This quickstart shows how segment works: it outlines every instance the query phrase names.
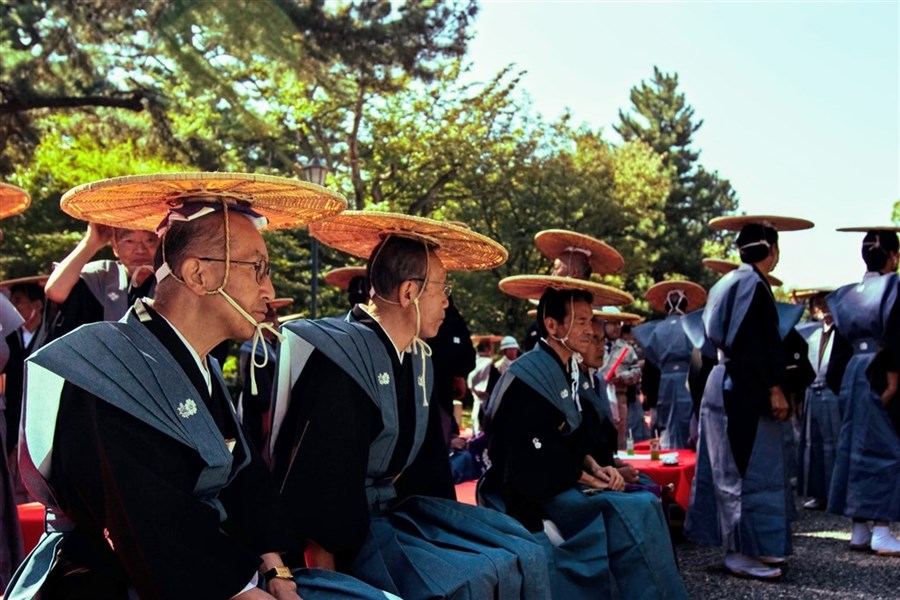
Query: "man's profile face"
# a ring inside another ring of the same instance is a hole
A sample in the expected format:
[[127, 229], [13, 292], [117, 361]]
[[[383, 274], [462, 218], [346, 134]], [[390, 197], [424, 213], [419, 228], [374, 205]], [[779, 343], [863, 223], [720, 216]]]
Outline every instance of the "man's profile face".
[[[261, 274], [257, 282], [257, 269], [254, 265], [232, 262], [229, 271], [228, 280], [224, 290], [231, 298], [258, 322], [266, 321], [269, 311], [268, 302], [274, 298], [274, 289], [268, 276]], [[240, 215], [229, 214], [229, 225], [231, 237], [230, 257], [232, 261], [243, 261], [259, 264], [259, 261], [268, 261], [268, 255], [264, 239], [251, 221]], [[218, 320], [209, 319], [211, 324], [219, 322], [227, 329], [226, 334], [231, 339], [246, 340], [252, 337], [255, 331], [254, 325], [241, 315], [223, 298], [217, 298], [222, 318]], [[205, 268], [215, 269], [215, 282], [221, 282], [225, 269], [224, 263], [216, 262], [204, 262]], [[211, 252], [211, 256], [225, 258], [225, 247]]]
[[588, 367], [598, 369], [603, 366], [605, 351], [605, 338], [602, 324], [596, 320], [592, 320], [592, 328], [591, 343], [587, 352], [583, 353], [584, 364]]
[[25, 320], [25, 324], [28, 326], [32, 325], [32, 321], [36, 325], [40, 323], [43, 305], [42, 300], [36, 300], [32, 301], [25, 292], [18, 290], [10, 294], [10, 300], [18, 312]]
[[[449, 301], [444, 292], [444, 284], [448, 283], [448, 274], [441, 261], [433, 252], [428, 259], [428, 271], [425, 276], [426, 281], [415, 281], [419, 285], [424, 286], [419, 296], [420, 326], [419, 337], [423, 339], [434, 337], [437, 333], [444, 318], [445, 310], [449, 305]], [[412, 306], [410, 310], [415, 310]]]

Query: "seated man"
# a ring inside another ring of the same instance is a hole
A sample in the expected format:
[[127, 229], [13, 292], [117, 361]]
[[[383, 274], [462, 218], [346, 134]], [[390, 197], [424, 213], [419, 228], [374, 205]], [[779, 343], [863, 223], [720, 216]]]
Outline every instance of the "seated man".
[[406, 598], [547, 598], [549, 594], [545, 559], [539, 545], [522, 526], [498, 512], [456, 503], [437, 402], [432, 401], [433, 372], [429, 347], [421, 340], [434, 336], [443, 318], [451, 289], [446, 277], [449, 269], [491, 268], [503, 263], [507, 254], [499, 244], [463, 228], [430, 220], [379, 213], [352, 212], [321, 223], [310, 231], [323, 244], [369, 257], [370, 303], [355, 306], [347, 318], [289, 322], [282, 330], [286, 338], [280, 347], [272, 433], [273, 470], [294, 521], [296, 538], [305, 545], [306, 564], [347, 572], [373, 585]]
[[512, 515], [543, 541], [551, 563], [551, 590], [554, 598], [685, 598], [686, 594], [677, 568], [659, 499], [647, 492], [623, 493], [624, 479], [612, 464], [600, 464], [597, 455], [609, 462], [612, 440], [601, 441], [599, 406], [581, 394], [584, 386], [591, 386], [578, 372], [578, 356], [587, 351], [593, 339], [591, 299], [611, 304], [628, 302], [628, 294], [591, 282], [534, 276], [519, 276], [500, 281], [501, 289], [522, 298], [542, 293], [538, 310], [541, 339], [535, 348], [516, 360], [498, 384], [489, 404], [486, 428], [490, 440], [489, 455], [492, 465], [482, 480], [480, 500]]
[[[266, 467], [237, 422], [218, 364], [206, 357], [210, 349], [227, 338], [259, 340], [267, 303], [273, 296], [266, 245], [258, 230], [267, 215], [278, 218], [281, 227], [331, 215], [343, 206], [342, 199], [292, 180], [241, 174], [195, 173], [156, 175], [149, 186], [145, 176], [119, 178], [77, 188], [64, 197], [64, 209], [90, 211], [107, 192], [117, 204], [102, 206], [104, 219], [158, 222], [172, 204], [171, 196], [180, 186], [179, 205], [165, 218], [163, 239], [155, 260], [160, 283], [155, 300], [139, 299], [121, 321], [90, 324], [49, 344], [28, 360], [21, 470], [31, 493], [48, 507], [47, 532], [14, 577], [7, 599], [183, 599], [298, 600], [297, 585], [278, 553], [292, 549], [288, 519]], [[247, 186], [261, 194], [230, 192]], [[265, 578], [269, 593], [256, 586]], [[324, 587], [333, 587], [333, 577], [327, 576]], [[302, 197], [303, 211], [292, 202]]]

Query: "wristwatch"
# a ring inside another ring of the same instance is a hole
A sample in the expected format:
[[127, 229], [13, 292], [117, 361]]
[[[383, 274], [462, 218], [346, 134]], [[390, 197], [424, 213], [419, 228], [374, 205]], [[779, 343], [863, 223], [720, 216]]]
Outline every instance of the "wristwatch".
[[274, 579], [284, 579], [293, 581], [294, 579], [290, 569], [285, 566], [277, 566], [261, 574], [265, 581], [269, 582]]

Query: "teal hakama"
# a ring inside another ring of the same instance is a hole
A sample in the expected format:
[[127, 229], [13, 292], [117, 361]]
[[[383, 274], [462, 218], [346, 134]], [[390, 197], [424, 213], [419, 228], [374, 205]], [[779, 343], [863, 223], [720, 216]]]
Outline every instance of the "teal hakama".
[[753, 557], [762, 556], [783, 557], [791, 553], [789, 519], [792, 500], [785, 463], [784, 424], [771, 418], [768, 388], [783, 383], [788, 360], [781, 340], [797, 322], [780, 318], [769, 285], [762, 274], [754, 266], [746, 263], [720, 279], [711, 290], [703, 316], [706, 337], [719, 349], [720, 361], [708, 378], [701, 406], [697, 469], [685, 526], [686, 536], [697, 542], [723, 546], [726, 552], [736, 552]]
[[894, 353], [900, 345], [900, 303], [898, 299], [898, 274], [880, 275], [869, 273], [861, 283], [841, 287], [826, 298], [838, 331], [851, 345], [853, 354], [846, 366], [840, 389], [840, 402], [843, 418], [834, 470], [829, 495], [828, 510], [833, 513], [864, 520], [900, 521], [900, 438], [873, 382], [883, 376], [884, 363], [878, 360]]
[[403, 598], [515, 598], [542, 599], [550, 596], [545, 559], [539, 544], [516, 521], [500, 513], [455, 502], [438, 404], [429, 402], [432, 387], [430, 358], [405, 352], [401, 361], [385, 332], [359, 307], [345, 320], [294, 321], [283, 328], [286, 339], [279, 348], [278, 385], [275, 395], [272, 450], [274, 472], [294, 518], [298, 537], [314, 541], [334, 556], [338, 569]]
[[656, 409], [657, 413], [656, 420], [660, 436], [660, 442], [663, 449], [687, 448], [690, 434], [693, 403], [688, 383], [688, 378], [693, 347], [686, 333], [682, 322], [686, 317], [678, 315], [670, 315], [664, 319], [640, 325], [632, 331], [644, 351], [645, 360], [650, 361], [660, 371]]
[[582, 374], [573, 383], [553, 351], [541, 341], [536, 348], [517, 359], [498, 382], [488, 407], [491, 466], [479, 484], [479, 502], [516, 517], [541, 541], [551, 565], [550, 578], [553, 598], [687, 598], [676, 564], [659, 499], [649, 492], [621, 493], [617, 492], [585, 493], [585, 487], [578, 484], [583, 457], [590, 453], [602, 466], [609, 451], [598, 442], [598, 427], [604, 407], [598, 395], [586, 393], [591, 387]]

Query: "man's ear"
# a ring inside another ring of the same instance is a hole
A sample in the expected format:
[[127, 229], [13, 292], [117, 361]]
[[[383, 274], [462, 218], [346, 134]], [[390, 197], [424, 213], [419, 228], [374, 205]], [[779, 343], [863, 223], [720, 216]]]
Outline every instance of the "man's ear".
[[417, 282], [410, 280], [406, 280], [401, 283], [398, 289], [398, 300], [402, 308], [405, 308], [411, 305], [418, 296], [420, 290]]
[[186, 287], [198, 295], [205, 295], [210, 291], [217, 287], [211, 280], [213, 275], [207, 267], [207, 263], [196, 258], [191, 257], [183, 260], [176, 275], [182, 279]]
[[549, 336], [556, 337], [557, 332], [559, 324], [553, 317], [544, 317], [543, 323], [546, 330]]

